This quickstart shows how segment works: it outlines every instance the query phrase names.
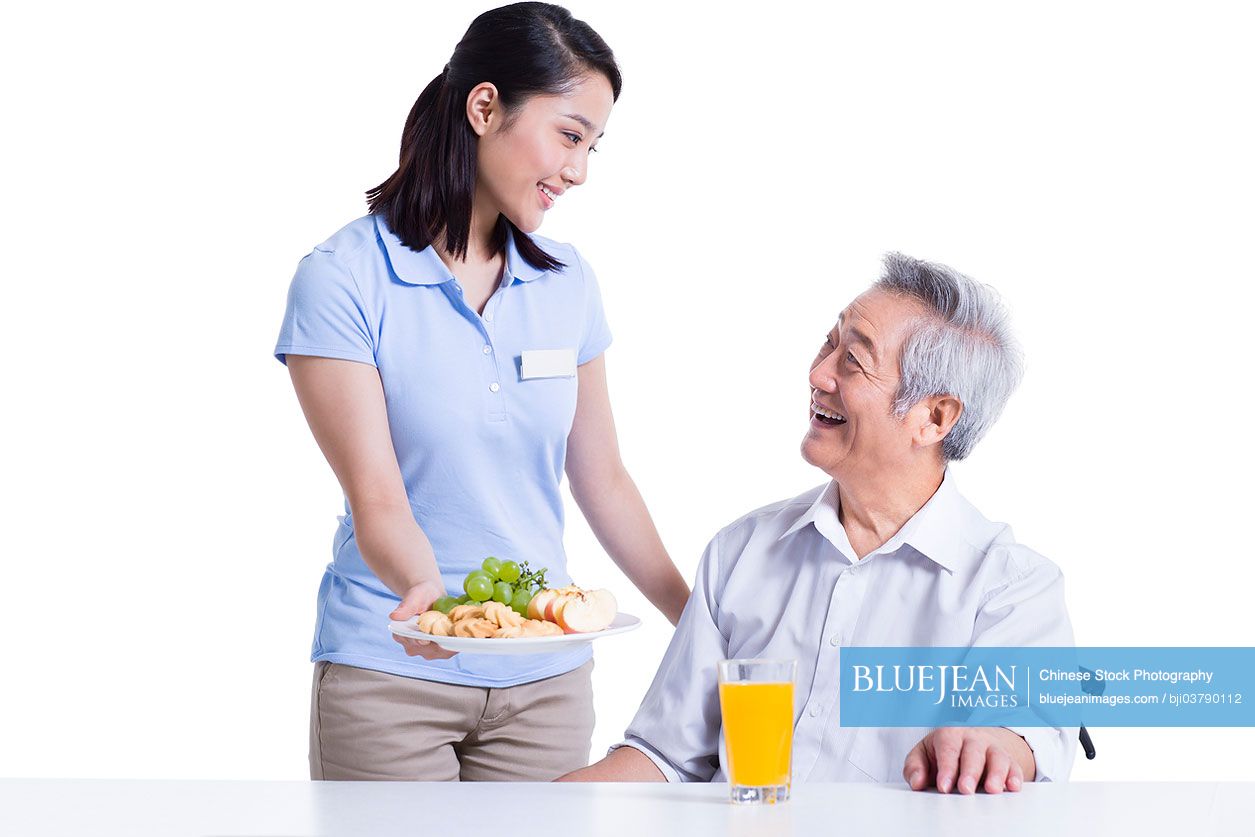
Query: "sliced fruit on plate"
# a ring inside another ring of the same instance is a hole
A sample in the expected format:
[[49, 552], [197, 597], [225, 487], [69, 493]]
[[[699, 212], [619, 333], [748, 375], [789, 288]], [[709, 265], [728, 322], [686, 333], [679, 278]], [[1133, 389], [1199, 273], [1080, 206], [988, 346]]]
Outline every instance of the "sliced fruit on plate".
[[560, 615], [568, 600], [575, 594], [567, 592], [559, 592], [556, 596], [550, 599], [543, 612], [543, 618], [547, 621], [559, 623]]
[[617, 613], [617, 602], [608, 590], [593, 590], [570, 594], [562, 602], [556, 613], [556, 620], [566, 633], [585, 633], [601, 631], [608, 628]]
[[533, 596], [527, 607], [527, 616], [532, 619], [539, 620], [545, 619], [545, 610], [551, 600], [560, 594], [557, 590], [551, 589], [545, 589]]

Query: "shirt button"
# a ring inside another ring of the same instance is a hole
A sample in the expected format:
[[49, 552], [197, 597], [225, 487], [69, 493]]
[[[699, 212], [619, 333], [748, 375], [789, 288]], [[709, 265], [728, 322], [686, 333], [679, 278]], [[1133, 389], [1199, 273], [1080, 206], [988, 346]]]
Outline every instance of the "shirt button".
[[835, 634], [837, 635], [832, 636], [830, 640], [831, 645], [835, 646], [839, 646], [841, 638], [840, 634]]
[[484, 317], [485, 321], [489, 322], [493, 322], [493, 314], [490, 312], [485, 312]]
[[809, 710], [809, 715], [813, 718], [818, 716], [821, 711], [820, 707], [816, 705], [812, 705]]
[[492, 350], [491, 346], [486, 344], [483, 348], [483, 353], [486, 355], [491, 354]]
[[489, 388], [491, 392], [495, 393], [499, 391], [500, 387], [498, 383], [494, 382], [495, 383], [490, 384]]

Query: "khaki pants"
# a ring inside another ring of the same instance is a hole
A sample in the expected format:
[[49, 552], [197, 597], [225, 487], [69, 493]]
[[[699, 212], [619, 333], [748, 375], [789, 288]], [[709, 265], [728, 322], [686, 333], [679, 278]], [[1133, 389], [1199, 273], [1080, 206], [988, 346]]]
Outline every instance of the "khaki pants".
[[569, 673], [505, 689], [452, 685], [326, 662], [315, 663], [310, 724], [310, 772], [313, 780], [546, 781], [587, 765], [594, 722], [591, 682], [592, 660]]

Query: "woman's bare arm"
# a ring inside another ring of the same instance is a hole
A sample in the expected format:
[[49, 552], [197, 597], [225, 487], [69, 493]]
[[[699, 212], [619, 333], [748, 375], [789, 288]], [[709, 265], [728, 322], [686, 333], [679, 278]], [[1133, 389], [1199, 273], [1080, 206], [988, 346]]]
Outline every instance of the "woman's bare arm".
[[689, 595], [688, 586], [670, 558], [637, 488], [621, 460], [610, 403], [603, 355], [578, 367], [578, 397], [575, 417], [568, 441], [566, 468], [572, 495], [604, 549], [632, 582], [673, 624], [677, 623]]
[[[444, 590], [431, 543], [413, 517], [391, 439], [382, 384], [375, 367], [354, 361], [288, 354], [287, 363], [299, 401], [314, 436], [345, 493], [352, 514], [358, 547], [365, 563], [386, 586], [403, 599], [391, 618], [405, 619], [428, 608]], [[432, 644], [397, 638], [409, 654], [433, 658], [452, 656]]]

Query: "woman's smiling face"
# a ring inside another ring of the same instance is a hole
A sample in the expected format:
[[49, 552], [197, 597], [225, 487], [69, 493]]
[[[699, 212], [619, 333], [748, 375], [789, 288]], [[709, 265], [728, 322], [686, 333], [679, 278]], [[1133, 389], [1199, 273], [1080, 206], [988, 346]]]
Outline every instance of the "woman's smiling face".
[[[508, 118], [492, 85], [479, 85], [468, 98], [468, 117], [479, 138], [477, 155], [476, 214], [483, 212], [494, 219], [499, 212], [526, 234], [539, 229], [545, 213], [568, 188], [581, 184], [587, 179], [589, 156], [604, 132], [614, 101], [611, 84], [600, 72], [580, 78], [570, 90], [562, 94], [529, 96]], [[491, 101], [484, 102], [484, 90], [491, 90]]]

